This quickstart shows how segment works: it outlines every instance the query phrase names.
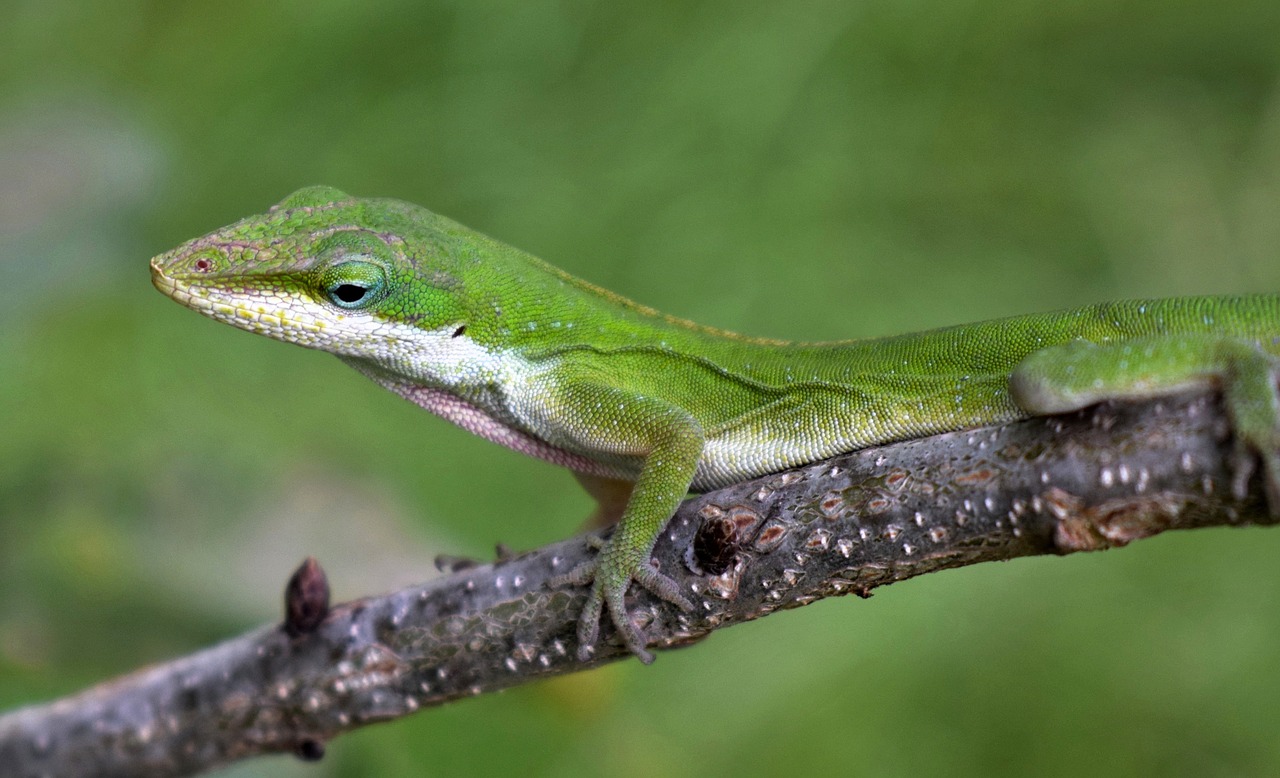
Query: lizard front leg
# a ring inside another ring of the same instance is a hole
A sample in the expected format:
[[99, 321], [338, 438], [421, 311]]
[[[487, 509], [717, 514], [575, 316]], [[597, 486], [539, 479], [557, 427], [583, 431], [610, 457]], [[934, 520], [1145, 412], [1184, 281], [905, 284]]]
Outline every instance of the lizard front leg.
[[599, 454], [619, 454], [640, 457], [643, 464], [612, 537], [601, 548], [598, 557], [551, 581], [552, 585], [592, 583], [578, 626], [579, 658], [587, 659], [596, 643], [602, 611], [607, 610], [628, 649], [646, 664], [653, 660], [645, 639], [627, 614], [624, 597], [633, 581], [657, 596], [688, 611], [693, 606], [671, 578], [655, 570], [648, 561], [655, 542], [690, 487], [706, 439], [700, 424], [687, 412], [668, 403], [610, 387], [588, 384], [566, 388], [563, 408], [588, 409], [568, 421], [577, 443]]
[[1011, 396], [1020, 407], [1033, 414], [1063, 413], [1106, 400], [1148, 398], [1199, 386], [1215, 385], [1222, 390], [1235, 441], [1233, 493], [1243, 500], [1249, 480], [1260, 461], [1270, 515], [1280, 518], [1280, 402], [1276, 381], [1280, 360], [1253, 341], [1210, 334], [1157, 335], [1115, 343], [1097, 344], [1082, 340], [1044, 348], [1026, 357], [1014, 370], [1010, 379]]

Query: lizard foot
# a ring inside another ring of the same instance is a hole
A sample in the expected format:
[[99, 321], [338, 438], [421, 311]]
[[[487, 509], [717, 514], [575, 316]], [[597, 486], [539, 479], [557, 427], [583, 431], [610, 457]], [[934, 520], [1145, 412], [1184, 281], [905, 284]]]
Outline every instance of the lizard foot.
[[602, 611], [607, 610], [627, 649], [645, 664], [650, 664], [655, 657], [646, 649], [647, 641], [628, 615], [625, 605], [625, 595], [632, 582], [637, 583], [661, 599], [688, 611], [694, 608], [693, 603], [682, 594], [678, 585], [673, 579], [660, 573], [643, 559], [635, 562], [611, 553], [612, 544], [589, 535], [587, 543], [601, 552], [597, 558], [582, 564], [565, 574], [551, 579], [548, 584], [552, 586], [592, 584], [589, 595], [579, 620], [577, 633], [579, 659], [585, 661], [590, 658], [598, 638]]
[[1232, 495], [1241, 501], [1247, 497], [1249, 483], [1261, 463], [1264, 492], [1270, 516], [1274, 519], [1280, 519], [1280, 451], [1275, 447], [1267, 447], [1237, 431], [1230, 463], [1232, 474]]

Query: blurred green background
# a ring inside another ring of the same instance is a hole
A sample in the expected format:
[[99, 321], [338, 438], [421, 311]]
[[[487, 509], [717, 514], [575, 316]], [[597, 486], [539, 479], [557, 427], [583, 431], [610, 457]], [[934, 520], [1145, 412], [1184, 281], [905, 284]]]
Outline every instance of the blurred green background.
[[[317, 554], [344, 600], [430, 577], [435, 553], [487, 554], [496, 540], [531, 547], [574, 533], [590, 507], [568, 474], [470, 437], [377, 388], [332, 358], [235, 331], [178, 307], [150, 289], [147, 258], [315, 183], [419, 202], [637, 300], [713, 325], [764, 335], [813, 339], [875, 335], [1120, 297], [1280, 290], [1280, 3], [1254, 2], [871, 0], [860, 2], [470, 2], [9, 2], [0, 11], [0, 682], [0, 709], [52, 698], [135, 667], [191, 651], [276, 617], [283, 580], [304, 554]], [[1025, 560], [944, 573], [880, 590], [872, 600], [830, 601], [720, 633], [695, 648], [453, 705], [339, 739], [317, 768], [276, 757], [232, 768], [234, 776], [922, 774], [1252, 775], [1279, 771], [1280, 530], [1218, 530], [1158, 538], [1105, 554]]]

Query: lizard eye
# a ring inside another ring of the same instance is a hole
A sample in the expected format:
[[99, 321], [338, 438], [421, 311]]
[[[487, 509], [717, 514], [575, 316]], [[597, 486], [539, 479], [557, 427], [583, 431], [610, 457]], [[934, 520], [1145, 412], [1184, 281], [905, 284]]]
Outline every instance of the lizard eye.
[[379, 265], [362, 261], [348, 261], [332, 266], [323, 274], [322, 285], [329, 300], [341, 308], [354, 309], [366, 307], [380, 300], [385, 291], [386, 285], [385, 273]]

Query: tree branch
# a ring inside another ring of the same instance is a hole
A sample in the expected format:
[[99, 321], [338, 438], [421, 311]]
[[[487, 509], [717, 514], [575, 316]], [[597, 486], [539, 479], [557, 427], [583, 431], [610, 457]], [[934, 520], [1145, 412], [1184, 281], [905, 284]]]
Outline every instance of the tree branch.
[[[867, 596], [873, 588], [922, 574], [985, 561], [1109, 548], [1171, 529], [1270, 522], [1257, 483], [1243, 501], [1232, 496], [1228, 425], [1216, 396], [1199, 394], [1152, 402], [1101, 406], [1076, 414], [889, 444], [686, 500], [653, 551], [656, 565], [697, 596], [698, 611], [684, 614], [643, 592], [634, 592], [631, 607], [657, 649], [692, 643], [721, 628], [843, 593]], [[325, 588], [317, 570], [300, 570], [291, 586], [289, 630], [270, 625], [182, 659], [143, 670], [55, 702], [24, 708], [0, 717], [0, 775], [172, 776], [189, 774], [257, 754], [286, 751], [317, 759], [326, 741], [348, 730], [454, 700], [626, 657], [609, 623], [593, 660], [578, 662], [573, 637], [584, 590], [548, 590], [546, 580], [574, 567], [591, 553], [580, 537], [391, 594], [338, 605], [321, 621]]]

